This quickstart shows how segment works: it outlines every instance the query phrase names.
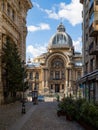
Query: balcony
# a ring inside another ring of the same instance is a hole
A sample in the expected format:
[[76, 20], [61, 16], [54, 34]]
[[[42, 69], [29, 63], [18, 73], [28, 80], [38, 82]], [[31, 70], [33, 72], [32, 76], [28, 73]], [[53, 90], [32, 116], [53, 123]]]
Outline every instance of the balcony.
[[98, 45], [96, 45], [93, 43], [92, 42], [89, 46], [89, 55], [98, 55]]
[[92, 37], [96, 37], [94, 36], [98, 35], [98, 20], [95, 21], [94, 20], [89, 28], [89, 36]]
[[65, 81], [65, 78], [55, 78], [51, 79], [50, 77], [49, 81], [52, 82], [50, 81], [54, 82], [58, 82]]

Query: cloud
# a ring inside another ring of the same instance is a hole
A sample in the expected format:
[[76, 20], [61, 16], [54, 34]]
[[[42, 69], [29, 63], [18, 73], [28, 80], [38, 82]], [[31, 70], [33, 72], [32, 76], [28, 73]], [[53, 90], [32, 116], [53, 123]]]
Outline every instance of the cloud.
[[49, 24], [45, 23], [41, 23], [37, 26], [32, 25], [27, 27], [28, 29], [28, 31], [33, 32], [43, 30], [50, 30], [50, 28]]
[[79, 0], [71, 0], [71, 3], [70, 4], [66, 4], [64, 1], [64, 3], [62, 2], [57, 6], [58, 5], [53, 5], [52, 9], [48, 10], [50, 9], [44, 9], [40, 7], [37, 3], [34, 3], [37, 8], [41, 10], [41, 11], [46, 13], [48, 16], [48, 18], [59, 20], [60, 19], [64, 20], [68, 20], [70, 24], [74, 26], [81, 23], [82, 21], [82, 14], [81, 16], [82, 8], [82, 4], [80, 4]]
[[59, 17], [63, 19], [67, 19], [74, 27], [77, 23], [78, 24], [82, 22], [82, 15], [81, 14], [82, 10], [82, 6], [79, 2], [79, 0], [72, 0], [72, 2], [71, 3], [67, 5], [64, 3], [60, 3], [60, 9], [58, 13]]
[[45, 9], [46, 14], [47, 13], [49, 18], [58, 20], [60, 18], [58, 14], [53, 10], [49, 10]]
[[40, 7], [40, 5], [35, 2], [33, 2], [33, 5], [42, 11], [44, 11], [44, 9]]
[[73, 41], [73, 44], [75, 48], [75, 51], [80, 52], [82, 52], [82, 38], [80, 37], [75, 41]]
[[45, 44], [42, 46], [38, 45], [40, 44], [34, 44], [36, 45], [31, 45], [27, 46], [27, 52], [26, 52], [28, 56], [32, 57], [33, 58], [34, 58], [42, 54], [43, 52], [44, 54], [47, 50], [46, 46], [48, 45], [46, 44]]
[[[45, 45], [36, 44], [27, 46], [26, 54], [27, 56], [26, 55], [28, 61], [29, 56], [32, 61], [35, 57], [39, 56], [44, 53], [47, 52], [47, 43], [43, 44]], [[82, 52], [82, 39], [79, 37], [77, 40], [73, 41], [74, 49], [75, 47], [75, 52]]]
[[[36, 44], [27, 46], [27, 50], [26, 53], [29, 58], [29, 56], [33, 58], [34, 58], [42, 54], [43, 53], [47, 52], [47, 43], [43, 44], [45, 45]], [[73, 41], [73, 44], [75, 48], [75, 51], [80, 52], [82, 52], [82, 39], [80, 37], [75, 41]]]

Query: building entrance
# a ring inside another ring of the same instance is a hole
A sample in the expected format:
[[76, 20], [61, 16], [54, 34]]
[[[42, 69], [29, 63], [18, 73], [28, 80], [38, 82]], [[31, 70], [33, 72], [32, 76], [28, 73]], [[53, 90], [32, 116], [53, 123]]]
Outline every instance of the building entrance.
[[55, 84], [55, 92], [59, 92], [60, 90], [60, 84]]

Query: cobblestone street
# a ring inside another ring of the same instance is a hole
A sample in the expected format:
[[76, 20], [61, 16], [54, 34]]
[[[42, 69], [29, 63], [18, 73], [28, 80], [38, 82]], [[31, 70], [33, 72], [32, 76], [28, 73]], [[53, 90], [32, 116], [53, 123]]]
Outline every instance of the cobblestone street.
[[6, 106], [2, 106], [0, 109], [0, 130], [83, 130], [83, 128], [82, 128], [75, 122], [74, 121], [70, 122], [66, 120], [66, 117], [58, 117], [56, 113], [57, 106], [57, 102], [39, 102], [38, 105], [33, 105], [33, 103], [31, 102], [26, 103], [26, 114], [22, 115], [21, 112], [21, 103], [17, 102], [14, 104]]
[[[21, 102], [17, 102], [15, 103], [8, 104], [6, 105], [0, 106], [0, 130], [8, 130], [8, 128], [18, 120], [21, 118], [22, 118], [23, 115], [21, 113], [22, 107], [22, 103]], [[27, 111], [31, 108], [33, 103], [32, 102], [28, 102], [27, 104], [26, 102], [26, 111], [29, 112]]]

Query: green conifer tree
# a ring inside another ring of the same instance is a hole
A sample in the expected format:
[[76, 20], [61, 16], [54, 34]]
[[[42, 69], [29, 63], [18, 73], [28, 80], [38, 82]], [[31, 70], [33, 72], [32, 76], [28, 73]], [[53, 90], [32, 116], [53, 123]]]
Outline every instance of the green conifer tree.
[[4, 66], [6, 73], [6, 88], [8, 89], [6, 89], [9, 94], [10, 92], [11, 97], [15, 97], [18, 90], [19, 91], [23, 91], [23, 86], [24, 88], [24, 90], [26, 90], [27, 86], [28, 88], [27, 83], [24, 83], [24, 79], [26, 76], [26, 70], [23, 64], [22, 64], [20, 56], [18, 52], [17, 46], [13, 41], [12, 43], [9, 37], [7, 37], [6, 43], [4, 47], [3, 48], [3, 60]]

